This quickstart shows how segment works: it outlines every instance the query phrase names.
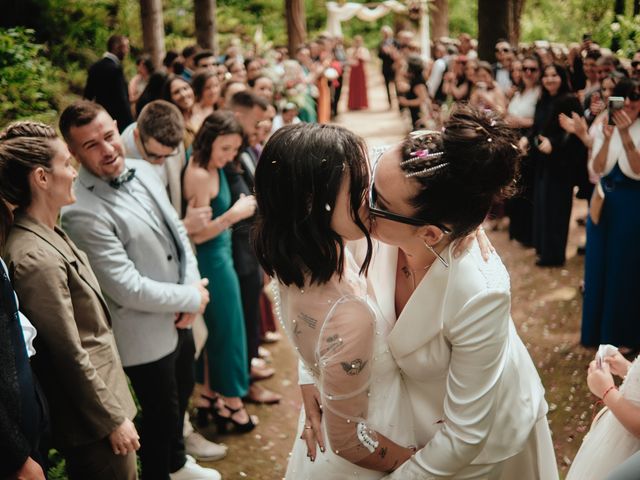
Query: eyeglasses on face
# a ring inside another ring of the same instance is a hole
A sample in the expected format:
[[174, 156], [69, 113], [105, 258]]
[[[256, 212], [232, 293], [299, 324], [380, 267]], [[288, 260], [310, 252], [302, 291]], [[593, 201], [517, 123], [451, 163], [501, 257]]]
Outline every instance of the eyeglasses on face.
[[512, 50], [511, 49], [506, 47], [502, 47], [500, 48], [496, 47], [495, 50], [496, 53], [500, 52], [504, 53], [508, 53]]
[[141, 137], [140, 140], [141, 145], [147, 160], [152, 161], [156, 161], [170, 157], [178, 154], [178, 148], [176, 148], [171, 152], [167, 154], [160, 154], [149, 151], [146, 145], [146, 140]]
[[526, 66], [521, 69], [525, 72], [534, 73], [538, 71], [538, 68], [536, 67], [528, 67]]
[[409, 217], [388, 211], [377, 206], [377, 193], [374, 182], [376, 169], [379, 161], [377, 159], [372, 170], [369, 192], [369, 209], [370, 215], [400, 223], [415, 226], [423, 226], [432, 225], [438, 227], [445, 234], [451, 234], [451, 229], [441, 224], [428, 221], [428, 220]]

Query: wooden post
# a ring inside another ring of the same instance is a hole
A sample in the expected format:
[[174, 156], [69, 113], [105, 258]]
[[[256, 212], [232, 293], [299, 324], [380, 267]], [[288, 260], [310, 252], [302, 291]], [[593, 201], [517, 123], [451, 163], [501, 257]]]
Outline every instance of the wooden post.
[[213, 51], [217, 54], [216, 41], [216, 24], [215, 20], [216, 8], [216, 0], [194, 0], [194, 11], [196, 38], [198, 45], [204, 49]]
[[153, 63], [156, 68], [160, 68], [165, 55], [164, 38], [164, 29], [162, 0], [140, 0], [141, 18], [141, 22], [143, 37], [143, 49], [151, 56]]
[[296, 49], [306, 40], [306, 17], [304, 7], [304, 0], [285, 0], [285, 12], [287, 24], [289, 56], [294, 58]]
[[448, 0], [434, 0], [430, 9], [431, 29], [433, 39], [436, 40], [442, 37], [449, 37], [449, 15]]

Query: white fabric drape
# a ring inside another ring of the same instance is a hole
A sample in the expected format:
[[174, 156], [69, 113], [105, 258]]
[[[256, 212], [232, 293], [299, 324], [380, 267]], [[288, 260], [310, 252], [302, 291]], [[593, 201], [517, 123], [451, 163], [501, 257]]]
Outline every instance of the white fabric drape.
[[328, 17], [327, 22], [327, 30], [333, 36], [342, 36], [341, 22], [349, 20], [355, 16], [363, 21], [372, 22], [386, 15], [392, 11], [398, 13], [407, 12], [407, 7], [401, 3], [395, 0], [385, 0], [374, 8], [370, 8], [365, 5], [357, 3], [348, 3], [341, 5], [335, 2], [327, 2]]

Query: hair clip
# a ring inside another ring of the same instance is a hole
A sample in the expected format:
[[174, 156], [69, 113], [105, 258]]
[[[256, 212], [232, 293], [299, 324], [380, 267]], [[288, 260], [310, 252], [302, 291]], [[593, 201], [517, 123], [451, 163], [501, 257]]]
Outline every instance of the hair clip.
[[437, 135], [439, 132], [432, 130], [423, 129], [419, 130], [416, 130], [409, 133], [409, 135], [412, 139], [419, 138], [425, 136], [429, 134], [433, 134]]
[[492, 138], [490, 137], [488, 137], [487, 140], [487, 142], [491, 143], [492, 142]]
[[412, 158], [401, 162], [399, 166], [404, 166], [419, 162], [422, 163], [422, 162], [429, 163], [434, 160], [444, 155], [444, 152], [440, 151], [438, 152], [428, 153], [428, 150], [419, 150], [411, 153]]
[[449, 162], [445, 162], [419, 171], [409, 173], [404, 176], [407, 178], [418, 177], [422, 178], [431, 176], [433, 174], [437, 171], [447, 166], [448, 166]]
[[511, 145], [514, 150], [518, 151], [520, 150], [519, 147], [514, 144], [511, 144]]
[[493, 127], [496, 125], [496, 122], [493, 118], [490, 123], [490, 126]]

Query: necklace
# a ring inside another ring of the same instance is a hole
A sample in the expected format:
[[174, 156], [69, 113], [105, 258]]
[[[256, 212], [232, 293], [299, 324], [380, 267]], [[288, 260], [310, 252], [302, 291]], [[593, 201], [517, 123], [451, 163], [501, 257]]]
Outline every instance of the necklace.
[[[416, 286], [416, 273], [421, 272], [428, 270], [430, 266], [434, 263], [435, 259], [428, 264], [424, 267], [415, 270], [410, 268], [406, 264], [400, 268], [406, 279], [411, 279], [412, 285], [412, 289], [415, 290]], [[406, 263], [406, 258], [405, 261]]]

